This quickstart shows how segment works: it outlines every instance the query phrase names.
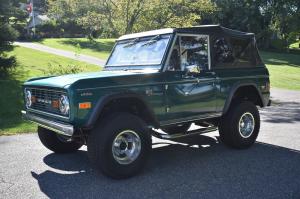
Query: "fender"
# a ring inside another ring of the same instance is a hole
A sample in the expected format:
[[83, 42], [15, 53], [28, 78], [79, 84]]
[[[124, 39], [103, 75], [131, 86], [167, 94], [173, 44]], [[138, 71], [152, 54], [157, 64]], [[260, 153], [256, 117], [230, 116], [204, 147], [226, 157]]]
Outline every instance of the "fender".
[[252, 82], [242, 83], [237, 82], [237, 83], [234, 84], [231, 89], [224, 106], [223, 111], [223, 115], [227, 112], [229, 108], [233, 97], [235, 93], [240, 87], [247, 86], [253, 86], [256, 90], [259, 95], [259, 97], [263, 105], [263, 107], [267, 105], [265, 104], [264, 103], [263, 97], [262, 95], [256, 84]]
[[149, 115], [149, 116], [153, 122], [154, 126], [159, 126], [159, 122], [157, 120], [153, 111], [148, 104], [144, 98], [138, 94], [129, 92], [124, 92], [126, 93], [119, 93], [107, 95], [98, 100], [97, 104], [95, 106], [92, 111], [88, 120], [84, 126], [84, 128], [90, 129], [94, 126], [98, 119], [103, 109], [107, 104], [113, 100], [120, 99], [133, 98], [139, 100], [144, 106]]

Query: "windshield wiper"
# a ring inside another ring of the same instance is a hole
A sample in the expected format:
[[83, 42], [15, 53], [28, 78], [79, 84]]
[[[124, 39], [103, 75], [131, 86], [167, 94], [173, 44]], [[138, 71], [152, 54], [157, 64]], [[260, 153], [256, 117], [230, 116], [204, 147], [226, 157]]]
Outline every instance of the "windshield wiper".
[[139, 38], [137, 38], [133, 40], [123, 47], [126, 48], [131, 47], [132, 46], [139, 42]]
[[161, 36], [159, 35], [157, 35], [155, 36], [149, 40], [149, 41], [142, 45], [142, 46], [146, 46], [151, 45], [155, 43], [161, 39]]

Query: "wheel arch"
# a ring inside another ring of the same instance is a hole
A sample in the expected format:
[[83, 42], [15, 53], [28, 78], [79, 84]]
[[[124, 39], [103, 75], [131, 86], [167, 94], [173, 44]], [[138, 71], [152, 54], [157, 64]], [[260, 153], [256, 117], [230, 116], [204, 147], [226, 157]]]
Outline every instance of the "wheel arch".
[[[99, 100], [98, 101], [95, 106], [91, 113], [89, 118], [85, 125], [85, 127], [90, 129], [96, 124], [98, 120], [105, 116], [107, 114], [109, 114], [109, 111], [116, 111], [121, 112], [119, 111], [129, 112], [134, 114], [140, 117], [149, 125], [155, 126], [155, 127], [159, 126], [159, 122], [157, 120], [153, 111], [148, 104], [144, 98], [140, 95], [136, 93], [131, 93], [125, 92], [127, 93], [117, 93], [108, 95], [103, 97]], [[136, 108], [138, 110], [133, 110]]]
[[233, 86], [230, 91], [225, 103], [223, 110], [223, 114], [224, 114], [228, 111], [233, 100], [238, 99], [246, 99], [253, 102], [254, 104], [259, 106], [262, 107], [266, 106], [266, 104], [264, 104], [263, 96], [262, 95], [256, 84], [252, 82], [247, 82], [249, 83], [238, 83]]

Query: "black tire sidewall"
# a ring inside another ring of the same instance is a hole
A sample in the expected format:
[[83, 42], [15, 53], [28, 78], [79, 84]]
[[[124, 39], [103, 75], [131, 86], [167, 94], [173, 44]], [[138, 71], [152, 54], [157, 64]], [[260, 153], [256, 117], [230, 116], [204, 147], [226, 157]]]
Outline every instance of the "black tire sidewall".
[[[236, 148], [247, 148], [254, 144], [258, 135], [260, 127], [260, 118], [259, 113], [257, 108], [252, 102], [244, 101], [242, 102], [238, 102], [234, 104], [233, 105], [228, 112], [222, 122], [223, 122], [222, 127], [220, 134], [221, 136], [221, 140], [226, 144]], [[251, 113], [254, 119], [255, 125], [254, 129], [251, 135], [252, 136], [250, 136], [246, 138], [242, 137], [239, 131], [239, 122], [242, 116], [242, 115], [247, 112]]]
[[[151, 137], [146, 125], [142, 120], [135, 116], [128, 113], [117, 113], [119, 114], [114, 114], [104, 121], [94, 129], [88, 139], [88, 150], [89, 156], [93, 164], [98, 168], [106, 175], [113, 178], [125, 178], [130, 177], [134, 175], [140, 171], [144, 166], [149, 155], [151, 148]], [[119, 163], [114, 159], [112, 151], [112, 145], [114, 140], [118, 134], [125, 130], [131, 130], [138, 134], [140, 138], [141, 142], [141, 150], [139, 155], [136, 160], [129, 164], [123, 165]]]
[[52, 151], [56, 153], [69, 153], [77, 151], [83, 144], [78, 142], [73, 141], [63, 142], [59, 139], [57, 134], [54, 132], [50, 130], [39, 126], [38, 129], [38, 135], [40, 140], [45, 147]]

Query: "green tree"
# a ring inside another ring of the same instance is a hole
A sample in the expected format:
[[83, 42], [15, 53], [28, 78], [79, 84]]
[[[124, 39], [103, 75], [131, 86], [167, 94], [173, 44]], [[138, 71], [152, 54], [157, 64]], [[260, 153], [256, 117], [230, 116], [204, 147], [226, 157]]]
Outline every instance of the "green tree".
[[148, 30], [160, 28], [171, 27], [184, 27], [196, 25], [201, 24], [202, 17], [209, 13], [211, 13], [216, 9], [213, 3], [209, 0], [184, 0], [186, 1], [180, 0], [154, 0], [149, 3], [144, 12], [140, 20], [136, 25], [136, 31]]
[[234, 0], [214, 0], [218, 10], [214, 13], [213, 18], [214, 23], [218, 23], [226, 27], [237, 29], [243, 31], [252, 32], [256, 33], [260, 45], [268, 49], [276, 38], [282, 40], [282, 48], [286, 48], [291, 42], [295, 41], [296, 35], [299, 35], [300, 29], [299, 19], [300, 15], [300, 4], [299, 0], [242, 0], [238, 1]]
[[224, 26], [229, 28], [236, 29], [243, 31], [252, 31], [256, 33], [261, 32], [267, 25], [268, 27], [269, 20], [263, 16], [260, 10], [261, 6], [261, 2], [256, 0], [243, 0], [239, 1], [231, 0], [213, 0], [216, 4], [217, 8], [217, 12], [215, 14], [215, 18], [214, 22], [219, 23]]
[[296, 40], [297, 36], [300, 36], [300, 1], [298, 0], [267, 0], [267, 3], [265, 3], [263, 8], [266, 10], [270, 17], [269, 17], [271, 22], [270, 27], [270, 29], [278, 35], [279, 39], [282, 39], [284, 42], [284, 47], [286, 48], [292, 43]]
[[96, 12], [88, 11], [85, 15], [77, 19], [76, 22], [84, 28], [88, 34], [88, 38], [91, 39], [95, 38], [96, 37], [101, 34], [104, 30], [104, 24], [107, 24], [102, 22], [106, 19], [105, 18], [104, 15]]
[[21, 1], [13, 0], [8, 1], [4, 0], [0, 0], [0, 71], [2, 75], [6, 72], [15, 64], [16, 60], [14, 57], [8, 57], [6, 53], [8, 51], [12, 50], [13, 46], [12, 47], [12, 42], [16, 40], [18, 36], [18, 33], [14, 27], [18, 24], [24, 15], [24, 11], [23, 13], [18, 7], [19, 7], [19, 2]]
[[196, 25], [201, 22], [201, 14], [209, 13], [213, 12], [215, 8], [213, 3], [209, 0], [90, 0], [86, 1], [80, 0], [49, 0], [49, 15], [61, 21], [75, 21], [85, 29], [88, 35], [92, 35], [93, 32], [97, 31], [107, 36], [116, 37], [120, 35], [140, 31], [166, 27], [178, 27]]
[[49, 9], [47, 13], [61, 24], [75, 24], [82, 28], [89, 37], [92, 37], [100, 35], [104, 37], [118, 37], [119, 35], [148, 30], [167, 27], [183, 27], [201, 24], [220, 24], [226, 27], [243, 31], [252, 32], [256, 33], [259, 43], [268, 48], [273, 38], [278, 38], [284, 41], [284, 47], [288, 46], [289, 43], [294, 42], [297, 36], [299, 37], [300, 28], [300, 1], [298, 0], [198, 0], [48, 0]]
[[112, 36], [118, 36], [123, 34], [127, 34], [133, 32], [134, 27], [137, 22], [143, 13], [145, 9], [147, 3], [152, 3], [148, 0], [100, 0], [100, 4], [99, 5], [101, 6], [100, 10], [102, 10], [104, 19], [106, 19], [101, 23], [107, 28], [109, 28], [109, 32], [110, 30]]

